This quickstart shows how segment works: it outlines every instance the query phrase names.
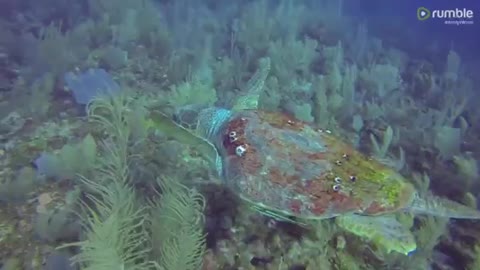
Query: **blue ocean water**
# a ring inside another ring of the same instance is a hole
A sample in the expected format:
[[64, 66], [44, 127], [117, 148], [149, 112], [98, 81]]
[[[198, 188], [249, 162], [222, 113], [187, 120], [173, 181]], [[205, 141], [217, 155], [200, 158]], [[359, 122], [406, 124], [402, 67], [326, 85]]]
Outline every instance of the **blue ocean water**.
[[480, 80], [480, 2], [471, 0], [369, 1], [341, 0], [75, 0], [0, 0], [0, 269], [94, 269], [231, 270], [235, 269], [310, 270], [402, 269], [480, 270]]
[[[385, 28], [396, 26], [400, 29], [403, 29], [405, 33], [410, 32], [410, 38], [405, 36], [402, 42], [411, 48], [422, 50], [421, 44], [426, 44], [432, 40], [439, 40], [443, 45], [443, 50], [448, 50], [452, 45], [474, 57], [477, 55], [473, 51], [480, 46], [480, 26], [475, 19], [480, 9], [480, 4], [476, 1], [463, 0], [454, 2], [446, 0], [431, 1], [423, 1], [365, 1], [361, 2], [349, 1], [345, 1], [345, 12], [350, 15], [356, 16], [369, 22], [369, 26], [380, 31]], [[417, 10], [420, 6], [431, 10], [454, 9], [466, 9], [471, 10], [475, 13], [474, 18], [475, 23], [472, 25], [461, 25], [461, 29], [457, 25], [445, 25], [441, 19], [435, 22], [427, 21], [422, 22], [417, 19]], [[401, 31], [398, 34], [402, 35]]]

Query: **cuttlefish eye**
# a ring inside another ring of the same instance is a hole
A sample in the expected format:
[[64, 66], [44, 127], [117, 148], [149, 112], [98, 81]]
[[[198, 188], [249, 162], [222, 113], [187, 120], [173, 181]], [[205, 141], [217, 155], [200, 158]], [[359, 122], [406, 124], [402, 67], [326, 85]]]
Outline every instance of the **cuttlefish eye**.
[[235, 131], [231, 131], [228, 136], [229, 136], [230, 140], [230, 142], [234, 142], [237, 141], [237, 133]]
[[245, 146], [241, 145], [240, 145], [236, 147], [235, 150], [236, 155], [241, 157], [242, 156], [244, 155], [247, 150]]

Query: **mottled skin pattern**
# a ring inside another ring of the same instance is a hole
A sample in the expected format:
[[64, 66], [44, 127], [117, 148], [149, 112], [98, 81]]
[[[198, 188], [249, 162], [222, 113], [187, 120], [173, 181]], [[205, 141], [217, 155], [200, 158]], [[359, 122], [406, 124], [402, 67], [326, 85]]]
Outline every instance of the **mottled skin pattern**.
[[[429, 194], [418, 194], [410, 183], [396, 172], [373, 159], [360, 153], [327, 130], [321, 130], [279, 112], [265, 112], [258, 110], [258, 102], [270, 69], [270, 61], [267, 57], [259, 60], [259, 68], [248, 83], [244, 94], [236, 99], [231, 109], [210, 107], [200, 110], [196, 116], [196, 106], [178, 110], [180, 126], [167, 116], [159, 112], [152, 112], [146, 122], [147, 126], [159, 130], [181, 142], [195, 147], [218, 171], [223, 182], [244, 200], [250, 203], [254, 209], [266, 215], [279, 219], [302, 223], [300, 219], [322, 219], [336, 217], [335, 221], [341, 227], [361, 237], [368, 238], [384, 247], [387, 252], [393, 251], [408, 254], [416, 249], [415, 239], [411, 232], [396, 220], [390, 213], [404, 210], [414, 214], [427, 214], [451, 218], [480, 219], [480, 212], [452, 201]], [[183, 122], [187, 116], [194, 116], [195, 121]]]
[[413, 199], [415, 193], [413, 187], [397, 173], [357, 151], [330, 134], [329, 131], [316, 129], [300, 121], [281, 113], [271, 113], [253, 110], [245, 110], [234, 114], [220, 129], [217, 137], [213, 141], [223, 161], [223, 175], [227, 185], [243, 198], [260, 207], [272, 210], [282, 215], [311, 219], [329, 218], [349, 213], [375, 215], [393, 212], [407, 207]]

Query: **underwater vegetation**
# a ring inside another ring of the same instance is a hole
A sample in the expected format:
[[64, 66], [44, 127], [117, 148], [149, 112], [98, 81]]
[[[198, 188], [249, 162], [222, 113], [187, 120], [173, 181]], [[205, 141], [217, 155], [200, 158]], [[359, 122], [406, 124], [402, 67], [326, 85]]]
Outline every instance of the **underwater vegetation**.
[[[431, 20], [414, 22], [415, 11], [380, 22], [372, 4], [327, 0], [241, 0], [237, 1], [149, 0], [80, 0], [16, 1], [4, 0], [0, 12], [0, 269], [99, 269], [218, 270], [250, 269], [301, 270], [408, 269], [475, 270], [480, 268], [480, 168], [480, 119], [478, 66], [480, 55], [472, 49], [479, 41], [458, 38], [457, 34], [469, 35], [475, 25], [450, 26]], [[399, 3], [398, 12], [408, 12]]]

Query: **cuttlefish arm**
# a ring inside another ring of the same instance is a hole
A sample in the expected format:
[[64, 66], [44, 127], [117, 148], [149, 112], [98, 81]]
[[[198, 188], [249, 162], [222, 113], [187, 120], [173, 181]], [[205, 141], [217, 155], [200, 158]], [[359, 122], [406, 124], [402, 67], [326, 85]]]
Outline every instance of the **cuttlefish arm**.
[[384, 248], [387, 253], [394, 251], [407, 255], [411, 254], [417, 247], [413, 234], [406, 228], [392, 215], [373, 216], [351, 215], [343, 215], [345, 216], [340, 216], [335, 219], [337, 225], [349, 232], [366, 239], [374, 243], [378, 246]]
[[480, 219], [480, 212], [477, 210], [469, 207], [448, 199], [436, 196], [430, 193], [422, 194], [423, 195], [416, 194], [414, 198], [411, 203], [406, 210], [414, 214], [424, 214], [441, 217], [459, 219]]
[[[336, 223], [345, 230], [361, 237], [365, 238], [386, 249], [387, 253], [393, 251], [407, 255], [416, 250], [416, 245], [414, 237], [409, 230], [399, 223], [393, 215], [366, 216], [360, 215], [345, 215], [336, 217]], [[429, 194], [421, 195], [415, 194], [413, 199], [404, 210], [414, 214], [422, 214], [447, 218], [464, 219], [480, 219], [480, 212], [475, 209], [466, 206], [448, 199]]]

